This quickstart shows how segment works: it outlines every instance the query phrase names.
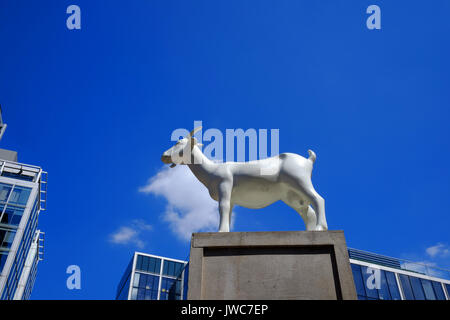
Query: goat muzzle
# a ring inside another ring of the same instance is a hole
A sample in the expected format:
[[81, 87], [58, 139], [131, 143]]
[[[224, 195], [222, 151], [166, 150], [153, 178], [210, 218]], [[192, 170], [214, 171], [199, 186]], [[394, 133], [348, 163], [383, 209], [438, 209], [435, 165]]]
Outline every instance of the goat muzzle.
[[161, 161], [166, 164], [172, 164], [173, 162], [171, 158], [171, 156], [166, 155], [162, 155], [161, 157]]

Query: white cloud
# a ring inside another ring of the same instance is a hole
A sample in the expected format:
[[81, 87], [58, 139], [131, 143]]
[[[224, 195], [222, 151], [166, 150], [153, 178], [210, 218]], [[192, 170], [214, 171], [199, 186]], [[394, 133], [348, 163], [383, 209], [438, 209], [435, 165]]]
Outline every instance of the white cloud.
[[217, 202], [210, 198], [209, 193], [205, 186], [199, 182], [186, 165], [173, 168], [164, 167], [153, 177], [149, 181], [147, 185], [139, 189], [140, 192], [153, 194], [164, 197], [167, 201], [167, 205], [163, 217], [164, 221], [168, 222], [170, 228], [180, 239], [189, 240], [193, 232], [204, 231], [217, 231], [219, 221], [218, 208]]
[[436, 244], [436, 245], [426, 248], [426, 252], [431, 258], [440, 257], [446, 257], [450, 255], [450, 251], [449, 247], [442, 243], [441, 243]]
[[115, 232], [109, 235], [109, 240], [111, 243], [123, 245], [133, 244], [137, 246], [137, 247], [141, 249], [145, 247], [145, 242], [139, 238], [141, 237], [143, 231], [148, 231], [152, 229], [152, 226], [147, 224], [142, 220], [137, 219], [133, 220], [130, 226], [122, 226]]

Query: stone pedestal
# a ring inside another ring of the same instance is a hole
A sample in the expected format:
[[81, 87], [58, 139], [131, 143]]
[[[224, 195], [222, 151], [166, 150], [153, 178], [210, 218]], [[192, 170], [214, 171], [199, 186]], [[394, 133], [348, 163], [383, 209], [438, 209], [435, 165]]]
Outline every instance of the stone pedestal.
[[234, 299], [257, 300], [272, 299], [357, 299], [344, 235], [343, 231], [295, 231], [293, 232], [240, 232], [218, 233], [196, 233], [192, 234], [189, 268], [189, 281], [188, 300], [208, 299], [229, 300]]

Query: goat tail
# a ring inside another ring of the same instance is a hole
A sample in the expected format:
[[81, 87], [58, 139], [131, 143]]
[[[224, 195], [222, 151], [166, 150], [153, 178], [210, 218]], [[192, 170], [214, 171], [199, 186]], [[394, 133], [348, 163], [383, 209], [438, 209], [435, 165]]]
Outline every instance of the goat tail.
[[315, 155], [314, 151], [310, 150], [308, 150], [309, 157], [308, 160], [310, 160], [313, 164], [316, 160], [316, 153]]

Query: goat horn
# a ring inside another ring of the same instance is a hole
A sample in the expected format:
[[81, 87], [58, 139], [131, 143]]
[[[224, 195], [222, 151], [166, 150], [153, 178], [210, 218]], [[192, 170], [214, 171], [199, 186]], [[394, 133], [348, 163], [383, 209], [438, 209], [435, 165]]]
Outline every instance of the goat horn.
[[190, 138], [194, 136], [193, 135], [197, 132], [202, 129], [202, 126], [200, 126], [196, 128], [191, 131], [186, 138]]

